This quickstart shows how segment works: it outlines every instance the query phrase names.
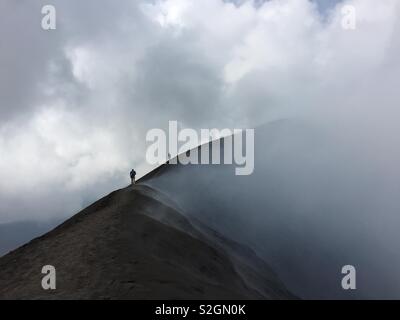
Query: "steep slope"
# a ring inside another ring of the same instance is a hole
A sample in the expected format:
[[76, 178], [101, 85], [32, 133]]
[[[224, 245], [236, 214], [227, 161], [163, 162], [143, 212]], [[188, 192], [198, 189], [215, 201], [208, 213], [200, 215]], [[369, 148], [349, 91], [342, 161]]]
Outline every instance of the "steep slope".
[[[172, 202], [162, 194], [144, 185], [138, 185], [116, 191], [87, 208], [47, 234], [0, 258], [0, 299], [200, 299], [262, 299], [266, 298], [277, 299], [293, 298], [265, 263], [250, 250], [221, 236], [197, 222], [190, 221], [175, 208]], [[44, 265], [53, 265], [57, 271], [57, 289], [53, 291], [44, 291], [41, 287], [41, 270]]]
[[[273, 269], [291, 292], [303, 299], [400, 299], [400, 255], [394, 253], [399, 252], [400, 200], [398, 193], [398, 170], [386, 171], [381, 160], [391, 158], [390, 154], [361, 153], [359, 147], [347, 148], [319, 126], [313, 126], [298, 119], [292, 119], [269, 124], [255, 129], [254, 160], [254, 174], [247, 176], [235, 176], [235, 165], [165, 165], [142, 179], [148, 185], [174, 199], [178, 203], [186, 217], [198, 219], [204, 224], [228, 238], [248, 246]], [[357, 290], [342, 290], [342, 267], [349, 264], [355, 266], [357, 271]]]

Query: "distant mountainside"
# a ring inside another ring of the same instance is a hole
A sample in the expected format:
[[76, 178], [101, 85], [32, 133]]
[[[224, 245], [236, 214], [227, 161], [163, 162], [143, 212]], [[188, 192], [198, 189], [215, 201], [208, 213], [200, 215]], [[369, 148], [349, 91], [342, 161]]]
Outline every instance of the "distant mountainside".
[[[18, 249], [0, 258], [0, 299], [290, 299], [295, 298], [285, 287], [268, 265], [258, 257], [251, 249], [226, 238], [195, 220], [186, 218], [169, 198], [146, 185], [138, 185], [116, 191], [98, 201], [50, 232], [32, 241]], [[57, 282], [57, 289], [53, 291], [46, 291], [41, 288], [41, 270], [44, 265], [52, 265], [56, 268]]]
[[49, 231], [61, 222], [55, 221], [47, 222], [21, 221], [23, 222], [16, 222], [12, 223], [0, 224], [0, 256], [1, 256], [14, 249], [20, 246], [34, 238], [39, 236]]

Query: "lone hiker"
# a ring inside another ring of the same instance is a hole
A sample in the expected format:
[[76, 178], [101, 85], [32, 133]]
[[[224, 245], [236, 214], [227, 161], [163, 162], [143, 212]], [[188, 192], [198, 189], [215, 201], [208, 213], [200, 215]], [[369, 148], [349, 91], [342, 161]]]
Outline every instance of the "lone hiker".
[[132, 169], [130, 173], [130, 176], [132, 185], [136, 184], [135, 183], [135, 179], [136, 173], [134, 169]]

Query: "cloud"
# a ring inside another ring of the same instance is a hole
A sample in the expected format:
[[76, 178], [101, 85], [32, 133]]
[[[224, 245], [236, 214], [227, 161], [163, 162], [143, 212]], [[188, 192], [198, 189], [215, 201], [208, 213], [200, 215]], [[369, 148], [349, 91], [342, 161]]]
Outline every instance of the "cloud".
[[342, 2], [356, 7], [358, 20], [356, 31], [346, 31], [341, 28], [341, 6], [339, 2], [273, 0], [264, 2], [208, 0], [125, 1], [117, 5], [109, 1], [52, 1], [57, 10], [58, 23], [56, 31], [44, 31], [40, 28], [41, 6], [49, 3], [5, 0], [0, 5], [0, 36], [4, 40], [0, 52], [0, 177], [0, 222], [69, 214], [100, 195], [128, 182], [127, 172], [132, 165], [142, 173], [149, 169], [145, 162], [145, 132], [154, 127], [167, 128], [169, 120], [178, 120], [185, 126], [196, 128], [253, 126], [275, 118], [302, 117], [330, 128], [332, 134], [343, 139], [374, 139], [377, 148], [398, 134], [397, 117], [399, 54], [399, 6], [396, 0], [355, 0]]

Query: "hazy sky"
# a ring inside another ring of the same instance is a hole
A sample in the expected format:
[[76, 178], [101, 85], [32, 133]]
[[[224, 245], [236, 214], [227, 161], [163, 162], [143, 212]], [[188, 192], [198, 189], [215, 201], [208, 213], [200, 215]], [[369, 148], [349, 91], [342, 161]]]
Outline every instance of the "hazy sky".
[[[154, 127], [166, 128], [169, 120], [179, 120], [183, 126], [198, 128], [253, 126], [280, 117], [303, 117], [331, 128], [331, 132], [343, 140], [360, 139], [385, 150], [397, 145], [399, 134], [398, 118], [400, 51], [399, 0], [385, 0], [317, 1], [297, 0], [247, 1], [197, 0], [133, 1], [65, 0], [27, 1], [1, 0], [0, 9], [0, 223], [28, 219], [45, 219], [70, 214], [101, 195], [129, 183], [129, 168], [135, 167], [140, 175], [145, 173], [146, 131]], [[41, 7], [52, 3], [57, 9], [57, 30], [47, 31], [41, 29]], [[356, 30], [344, 30], [341, 24], [343, 3], [355, 6], [357, 15]]]

